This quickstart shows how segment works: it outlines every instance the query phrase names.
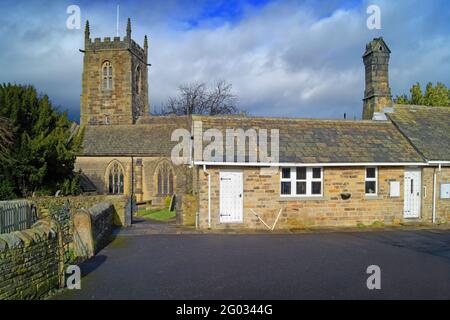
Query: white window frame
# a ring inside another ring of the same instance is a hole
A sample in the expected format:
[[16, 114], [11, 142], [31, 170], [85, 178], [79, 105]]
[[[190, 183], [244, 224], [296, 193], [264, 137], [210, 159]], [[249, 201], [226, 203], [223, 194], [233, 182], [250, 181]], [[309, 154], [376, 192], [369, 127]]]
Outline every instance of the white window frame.
[[[365, 173], [364, 188], [365, 196], [370, 196], [368, 197], [374, 196], [378, 196], [378, 167], [370, 166], [372, 167], [366, 167], [365, 169]], [[366, 193], [366, 182], [373, 182], [371, 181], [375, 182], [375, 193]], [[367, 177], [367, 169], [375, 169], [375, 176], [374, 178], [370, 177], [372, 178]]]
[[[296, 197], [300, 198], [311, 197], [323, 197], [323, 167], [305, 167], [306, 171], [306, 180], [302, 179], [303, 180], [297, 180], [297, 167], [280, 167], [280, 175], [279, 192], [281, 197]], [[281, 182], [290, 182], [291, 188], [291, 194], [281, 194]], [[297, 194], [297, 181], [301, 181], [306, 182], [306, 194]], [[321, 182], [321, 190], [320, 194], [312, 194], [312, 182]], [[283, 169], [287, 169], [286, 168], [290, 169], [290, 178], [283, 178], [282, 173]], [[313, 178], [313, 169], [320, 169], [321, 177], [319, 178]]]

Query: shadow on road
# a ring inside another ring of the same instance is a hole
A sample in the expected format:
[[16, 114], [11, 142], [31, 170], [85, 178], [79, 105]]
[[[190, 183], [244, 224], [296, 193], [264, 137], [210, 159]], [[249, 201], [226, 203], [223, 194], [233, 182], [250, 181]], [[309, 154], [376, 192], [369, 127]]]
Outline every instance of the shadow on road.
[[98, 255], [82, 263], [80, 266], [82, 273], [82, 277], [86, 276], [97, 269], [100, 266], [108, 259], [105, 255]]

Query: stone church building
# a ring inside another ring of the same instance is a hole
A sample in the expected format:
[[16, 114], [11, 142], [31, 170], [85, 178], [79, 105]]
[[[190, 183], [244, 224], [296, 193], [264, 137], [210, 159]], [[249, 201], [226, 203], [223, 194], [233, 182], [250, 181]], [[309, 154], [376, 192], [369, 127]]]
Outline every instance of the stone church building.
[[[168, 195], [194, 195], [198, 211], [198, 225], [203, 228], [248, 228], [261, 229], [368, 224], [379, 222], [389, 224], [405, 222], [444, 222], [450, 219], [450, 112], [450, 108], [396, 105], [392, 102], [388, 68], [391, 51], [382, 38], [376, 38], [369, 42], [363, 55], [365, 70], [365, 88], [363, 100], [363, 120], [336, 120], [234, 116], [151, 116], [148, 95], [148, 60], [149, 48], [146, 36], [142, 47], [133, 40], [130, 20], [128, 20], [126, 36], [91, 40], [88, 22], [86, 26], [82, 84], [80, 124], [84, 135], [83, 146], [76, 162], [76, 170], [80, 169], [98, 194], [130, 194], [140, 201], [149, 201], [160, 206]], [[190, 139], [204, 147], [209, 142], [193, 133], [200, 126], [200, 130], [216, 129], [225, 136], [228, 129], [242, 128], [246, 134], [263, 129], [279, 129], [279, 159], [270, 163], [262, 161], [260, 153], [255, 161], [249, 154], [250, 147], [236, 148], [236, 157], [205, 159], [203, 154], [192, 151], [186, 163], [177, 166], [171, 159], [171, 153], [178, 141], [172, 141], [172, 133], [177, 129], [184, 129], [191, 133]], [[244, 161], [236, 161], [240, 155]]]
[[126, 35], [122, 40], [120, 37], [91, 40], [89, 22], [86, 25], [82, 84], [80, 124], [84, 131], [84, 139], [82, 152], [77, 158], [76, 165], [92, 183], [98, 193], [113, 194], [127, 194], [136, 196], [137, 201], [152, 200], [154, 204], [161, 204], [168, 195], [192, 192], [192, 180], [190, 170], [184, 166], [173, 166], [170, 157], [173, 144], [170, 140], [171, 132], [178, 128], [189, 128], [190, 120], [186, 117], [149, 117], [148, 80], [148, 40], [145, 36], [143, 48], [131, 38], [131, 23], [128, 19]]

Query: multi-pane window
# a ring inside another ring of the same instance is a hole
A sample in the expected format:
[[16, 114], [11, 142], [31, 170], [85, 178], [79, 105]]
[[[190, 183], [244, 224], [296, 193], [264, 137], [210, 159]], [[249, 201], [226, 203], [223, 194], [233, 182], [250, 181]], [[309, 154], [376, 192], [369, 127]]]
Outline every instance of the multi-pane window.
[[311, 168], [311, 172], [312, 176], [311, 181], [311, 194], [314, 195], [321, 195], [322, 193], [322, 172], [321, 168]]
[[377, 187], [378, 171], [376, 167], [367, 167], [365, 171], [365, 194], [368, 195], [377, 195]]
[[299, 195], [306, 195], [307, 193], [307, 168], [305, 167], [298, 167], [300, 168], [296, 168], [296, 194]]
[[112, 90], [113, 86], [112, 77], [113, 79], [113, 72], [111, 63], [109, 61], [105, 61], [102, 66], [102, 88], [105, 90]]
[[116, 162], [115, 162], [110, 166], [108, 174], [108, 190], [109, 194], [123, 194], [124, 192], [124, 175], [122, 167]]
[[284, 195], [290, 195], [291, 193], [291, 169], [289, 168], [282, 168], [281, 173], [281, 194]]
[[157, 177], [158, 195], [172, 195], [173, 193], [173, 172], [169, 165], [167, 163], [163, 163], [159, 168], [157, 173]]
[[281, 188], [280, 190], [281, 196], [321, 196], [323, 192], [323, 177], [322, 168], [310, 167], [286, 167], [281, 169]]

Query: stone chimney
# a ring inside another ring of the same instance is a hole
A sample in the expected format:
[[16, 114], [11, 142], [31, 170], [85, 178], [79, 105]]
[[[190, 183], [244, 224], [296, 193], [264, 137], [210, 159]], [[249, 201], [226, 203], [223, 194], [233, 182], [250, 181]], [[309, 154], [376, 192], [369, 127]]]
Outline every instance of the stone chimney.
[[382, 37], [374, 38], [374, 39], [366, 45], [366, 50], [363, 56], [363, 60], [365, 67], [365, 89], [363, 103], [363, 113], [362, 118], [368, 120], [372, 119], [374, 113], [382, 112], [385, 107], [392, 107], [392, 101], [391, 90], [389, 84], [389, 74], [388, 69], [390, 54], [391, 52]]

